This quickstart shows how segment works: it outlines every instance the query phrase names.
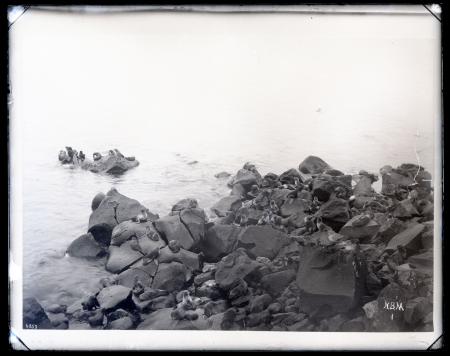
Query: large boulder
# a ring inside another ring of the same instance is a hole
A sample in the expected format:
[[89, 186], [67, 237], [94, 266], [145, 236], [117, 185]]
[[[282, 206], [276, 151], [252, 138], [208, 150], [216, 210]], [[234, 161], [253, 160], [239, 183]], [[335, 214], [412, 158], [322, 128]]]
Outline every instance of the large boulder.
[[302, 253], [296, 281], [300, 290], [301, 306], [301, 310], [308, 314], [313, 314], [318, 318], [325, 318], [339, 313], [343, 313], [347, 312], [357, 305], [364, 291], [364, 271], [361, 263], [356, 263], [352, 254], [344, 254], [340, 252], [333, 252], [325, 248], [306, 246]]
[[186, 227], [181, 220], [179, 214], [169, 215], [159, 219], [155, 222], [155, 226], [159, 233], [168, 241], [174, 240], [179, 242], [184, 249], [189, 250], [194, 246], [194, 240], [189, 231]]
[[123, 271], [139, 260], [144, 256], [143, 253], [135, 249], [132, 241], [128, 241], [124, 243], [119, 247], [111, 245], [109, 248], [109, 255], [106, 264], [106, 270], [113, 273], [119, 273]]
[[374, 236], [378, 232], [380, 225], [376, 221], [371, 219], [367, 219], [367, 222], [361, 223], [357, 223], [363, 220], [361, 219], [366, 216], [362, 215], [356, 215], [351, 219], [340, 229], [339, 233], [349, 239], [357, 238], [362, 239]]
[[255, 258], [259, 256], [265, 257], [272, 259], [276, 256], [283, 246], [287, 245], [290, 241], [287, 234], [279, 230], [273, 228], [269, 225], [256, 225], [252, 226], [249, 226], [243, 229], [238, 236], [237, 247], [242, 247], [246, 249], [249, 254]]
[[89, 233], [80, 236], [71, 243], [68, 248], [67, 251], [68, 254], [73, 257], [90, 258], [94, 258], [101, 257], [106, 255], [106, 251], [105, 247], [101, 245], [96, 241], [91, 233]]
[[188, 229], [194, 241], [194, 245], [197, 246], [204, 237], [206, 228], [205, 227], [206, 221], [207, 223], [207, 218], [205, 213], [203, 209], [195, 208], [188, 208], [180, 211], [180, 218], [182, 222]]
[[105, 311], [111, 310], [119, 308], [125, 304], [132, 303], [131, 298], [131, 289], [121, 285], [112, 285], [101, 290], [96, 297], [100, 307]]
[[161, 263], [158, 268], [158, 270], [153, 280], [152, 288], [158, 289], [162, 289], [171, 292], [182, 290], [185, 284], [191, 277], [191, 273], [184, 264], [176, 262], [171, 262], [169, 263]]
[[127, 197], [121, 194], [113, 187], [106, 195], [97, 208], [91, 214], [90, 218], [89, 218], [88, 231], [92, 233], [95, 239], [102, 244], [109, 245], [113, 228], [120, 223], [131, 219], [144, 211], [148, 210], [136, 200]]
[[399, 246], [406, 248], [410, 250], [414, 250], [416, 251], [420, 249], [421, 245], [420, 236], [425, 227], [423, 224], [416, 224], [403, 231], [396, 235], [391, 239], [385, 249], [393, 251]]
[[222, 257], [229, 253], [233, 250], [237, 240], [238, 235], [242, 229], [234, 225], [229, 225], [215, 224], [208, 228], [204, 239], [201, 244], [201, 250], [204, 254], [206, 261], [211, 262], [215, 262], [219, 261]]
[[238, 247], [238, 249], [224, 257], [222, 259], [217, 265], [217, 269], [215, 275], [215, 279], [220, 288], [227, 290], [231, 289], [234, 286], [240, 281], [250, 276], [254, 276], [261, 264], [249, 258], [244, 249]]
[[299, 166], [299, 170], [301, 173], [314, 175], [323, 173], [327, 170], [332, 168], [325, 162], [325, 161], [320, 158], [312, 155], [307, 157], [301, 162]]
[[235, 195], [231, 195], [222, 198], [211, 207], [211, 210], [219, 217], [223, 217], [227, 215], [230, 211], [235, 211], [239, 209], [241, 207], [242, 203], [242, 198], [239, 196]]
[[346, 200], [334, 197], [333, 197], [321, 206], [317, 214], [322, 217], [323, 222], [327, 225], [331, 227], [336, 231], [339, 231], [340, 228], [345, 225], [350, 218], [348, 202]]
[[28, 297], [23, 299], [23, 329], [35, 329], [33, 328], [42, 329], [52, 329], [52, 325], [49, 318], [42, 307], [36, 299], [32, 297]]

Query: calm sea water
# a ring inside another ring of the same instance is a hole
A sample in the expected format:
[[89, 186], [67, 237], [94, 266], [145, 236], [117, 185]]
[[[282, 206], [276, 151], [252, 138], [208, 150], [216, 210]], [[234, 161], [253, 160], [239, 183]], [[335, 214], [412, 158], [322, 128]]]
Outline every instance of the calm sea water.
[[[24, 292], [36, 296], [43, 304], [70, 303], [92, 290], [99, 278], [108, 274], [103, 268], [104, 260], [95, 262], [64, 256], [68, 244], [87, 230], [91, 201], [95, 194], [116, 187], [121, 193], [138, 200], [153, 212], [164, 216], [179, 199], [193, 196], [205, 210], [221, 197], [229, 193], [225, 180], [216, 179], [213, 175], [224, 170], [234, 174], [247, 160], [255, 163], [261, 173], [280, 173], [299, 164], [309, 154], [320, 156], [332, 166], [348, 173], [357, 173], [361, 168], [375, 173], [386, 163], [395, 166], [404, 162], [417, 162], [417, 151], [421, 163], [432, 172], [434, 155], [434, 120], [439, 116], [437, 82], [439, 66], [435, 58], [438, 48], [436, 28], [420, 18], [414, 23], [383, 16], [354, 20], [352, 28], [345, 17], [300, 17], [260, 15], [246, 22], [241, 16], [194, 15], [172, 17], [168, 14], [99, 16], [54, 15], [30, 12], [19, 19], [11, 35], [12, 80], [13, 98], [11, 106], [13, 160], [23, 168], [23, 262]], [[56, 155], [66, 146], [71, 146], [91, 156], [93, 152], [116, 148], [140, 161], [140, 166], [117, 178], [60, 166]], [[14, 156], [16, 147], [21, 147], [22, 157]], [[268, 36], [257, 34], [266, 28]]]

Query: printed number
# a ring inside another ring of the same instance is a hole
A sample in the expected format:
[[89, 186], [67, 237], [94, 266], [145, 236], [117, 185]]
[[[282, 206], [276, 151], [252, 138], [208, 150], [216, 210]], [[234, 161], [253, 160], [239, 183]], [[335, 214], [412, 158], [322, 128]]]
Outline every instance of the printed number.
[[26, 324], [25, 327], [27, 329], [37, 329], [37, 325], [35, 324]]

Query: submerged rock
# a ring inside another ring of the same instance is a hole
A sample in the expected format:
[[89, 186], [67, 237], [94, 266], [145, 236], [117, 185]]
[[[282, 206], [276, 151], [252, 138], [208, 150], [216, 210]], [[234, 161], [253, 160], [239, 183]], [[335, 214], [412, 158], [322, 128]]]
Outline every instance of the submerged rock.
[[106, 249], [96, 241], [91, 233], [89, 233], [80, 236], [71, 243], [67, 249], [67, 253], [71, 256], [75, 257], [88, 258], [92, 258], [101, 257], [106, 255]]

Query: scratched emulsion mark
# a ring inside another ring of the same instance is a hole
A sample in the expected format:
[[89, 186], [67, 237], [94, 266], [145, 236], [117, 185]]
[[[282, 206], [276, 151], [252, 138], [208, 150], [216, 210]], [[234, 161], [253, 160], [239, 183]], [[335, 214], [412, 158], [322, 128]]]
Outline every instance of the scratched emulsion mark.
[[385, 300], [384, 301], [384, 305], [383, 309], [392, 312], [391, 315], [391, 320], [395, 319], [394, 318], [394, 311], [402, 311], [404, 312], [405, 310], [403, 306], [403, 302], [398, 300], [393, 301]]

